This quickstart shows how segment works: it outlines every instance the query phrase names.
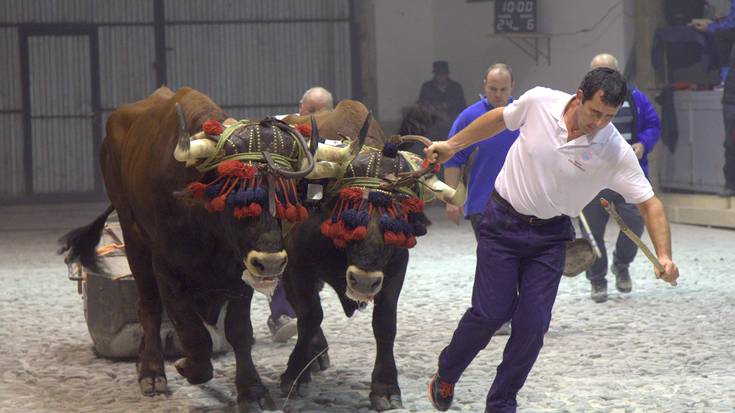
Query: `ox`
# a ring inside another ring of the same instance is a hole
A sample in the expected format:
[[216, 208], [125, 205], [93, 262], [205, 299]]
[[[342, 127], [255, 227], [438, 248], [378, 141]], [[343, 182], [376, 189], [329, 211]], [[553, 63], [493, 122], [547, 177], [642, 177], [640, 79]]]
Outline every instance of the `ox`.
[[[396, 311], [409, 257], [408, 249], [416, 245], [415, 237], [425, 234], [429, 221], [423, 213], [423, 199], [437, 198], [460, 205], [464, 202], [464, 187], [456, 191], [441, 182], [432, 174], [435, 170], [425, 165], [414, 154], [397, 150], [400, 144], [417, 140], [429, 146], [428, 138], [405, 136], [391, 138], [378, 149], [367, 147], [350, 159], [333, 159], [340, 167], [319, 169], [325, 173], [314, 173], [308, 178], [329, 178], [324, 200], [316, 206], [306, 221], [290, 230], [286, 242], [290, 261], [283, 276], [287, 296], [298, 316], [298, 339], [289, 359], [287, 368], [280, 378], [282, 394], [307, 394], [311, 375], [306, 368], [314, 358], [311, 370], [323, 369], [329, 366], [323, 352], [326, 348], [326, 340], [320, 327], [323, 317], [319, 291], [325, 281], [337, 292], [345, 313], [349, 317], [365, 303], [374, 302], [372, 325], [377, 347], [375, 365], [372, 373], [370, 399], [372, 407], [379, 411], [401, 408], [402, 404], [393, 350], [396, 333]], [[367, 128], [364, 124], [358, 143], [363, 140]], [[319, 134], [326, 135], [319, 123]], [[326, 159], [321, 149], [319, 159]]]
[[[138, 314], [145, 334], [140, 345], [137, 367], [140, 389], [146, 395], [168, 392], [159, 332], [164, 307], [175, 328], [186, 356], [175, 363], [176, 370], [192, 384], [204, 383], [212, 378], [212, 341], [204, 323], [214, 325], [224, 312], [225, 335], [235, 353], [237, 401], [240, 412], [275, 408], [272, 398], [262, 383], [251, 358], [253, 338], [249, 309], [254, 288], [266, 290], [274, 288], [287, 263], [280, 221], [304, 220], [306, 211], [295, 195], [295, 182], [313, 169], [313, 158], [304, 139], [296, 130], [277, 120], [267, 119], [260, 122], [224, 122], [227, 114], [206, 96], [190, 88], [183, 88], [174, 93], [163, 86], [146, 99], [120, 107], [109, 118], [101, 148], [101, 163], [106, 190], [112, 205], [93, 222], [62, 237], [60, 252], [68, 251], [67, 262], [79, 261], [83, 265], [95, 268], [95, 251], [105, 219], [114, 208], [117, 212], [124, 237], [127, 258], [140, 295]], [[200, 131], [196, 136], [192, 141], [188, 131]]]

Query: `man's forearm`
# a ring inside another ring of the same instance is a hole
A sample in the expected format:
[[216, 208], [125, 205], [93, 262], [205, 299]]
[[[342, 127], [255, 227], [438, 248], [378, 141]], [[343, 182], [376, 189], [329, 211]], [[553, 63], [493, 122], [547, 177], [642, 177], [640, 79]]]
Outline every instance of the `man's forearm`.
[[666, 217], [663, 205], [655, 195], [654, 197], [638, 205], [638, 207], [645, 221], [647, 230], [652, 241], [657, 255], [660, 258], [664, 257], [672, 259], [671, 236], [669, 223]]
[[454, 152], [461, 150], [477, 142], [496, 135], [507, 128], [503, 118], [503, 107], [498, 107], [480, 116], [466, 127], [449, 139], [448, 142], [453, 148]]

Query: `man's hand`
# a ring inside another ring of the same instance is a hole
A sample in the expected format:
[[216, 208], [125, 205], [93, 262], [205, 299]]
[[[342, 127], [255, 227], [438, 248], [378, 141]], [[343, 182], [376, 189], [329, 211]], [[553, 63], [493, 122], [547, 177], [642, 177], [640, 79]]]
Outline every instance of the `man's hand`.
[[665, 271], [662, 273], [654, 267], [655, 272], [657, 278], [660, 278], [672, 285], [676, 285], [676, 281], [679, 276], [679, 270], [675, 263], [671, 259], [667, 257], [659, 257], [659, 261], [663, 266]]
[[449, 220], [453, 222], [457, 225], [459, 225], [461, 213], [462, 213], [461, 208], [457, 206], [449, 204], [446, 204], [446, 215]]
[[442, 164], [447, 161], [453, 156], [456, 151], [451, 144], [447, 141], [436, 141], [429, 147], [424, 149], [425, 157], [430, 163], [435, 164]]
[[694, 27], [697, 31], [703, 32], [707, 31], [708, 27], [712, 22], [712, 20], [706, 19], [692, 19], [690, 25]]
[[643, 156], [645, 152], [645, 147], [642, 143], [638, 142], [631, 145], [637, 158], [640, 160]]

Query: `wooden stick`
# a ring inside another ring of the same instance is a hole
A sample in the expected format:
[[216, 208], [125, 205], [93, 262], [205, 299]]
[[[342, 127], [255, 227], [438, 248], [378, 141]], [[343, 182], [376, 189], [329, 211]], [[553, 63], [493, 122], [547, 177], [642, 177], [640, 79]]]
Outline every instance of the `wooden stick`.
[[584, 230], [589, 238], [588, 238], [593, 249], [594, 254], [598, 259], [602, 257], [601, 251], [597, 243], [583, 212], [580, 212], [579, 217], [580, 222]]
[[[661, 274], [665, 272], [664, 268], [657, 258], [635, 233], [634, 233], [622, 219], [616, 211], [613, 204], [609, 203], [605, 198], [600, 198], [600, 203], [606, 211], [616, 222], [625, 235], [634, 242]], [[677, 285], [675, 280], [669, 283], [673, 286]], [[656, 278], [660, 278], [658, 274]]]

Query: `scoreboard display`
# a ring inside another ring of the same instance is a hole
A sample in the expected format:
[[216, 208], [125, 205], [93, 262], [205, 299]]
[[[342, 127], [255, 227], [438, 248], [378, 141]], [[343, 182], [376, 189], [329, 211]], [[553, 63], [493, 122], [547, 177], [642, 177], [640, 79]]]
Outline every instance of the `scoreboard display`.
[[495, 10], [494, 27], [495, 33], [529, 33], [536, 32], [536, 20], [537, 0], [495, 0]]

